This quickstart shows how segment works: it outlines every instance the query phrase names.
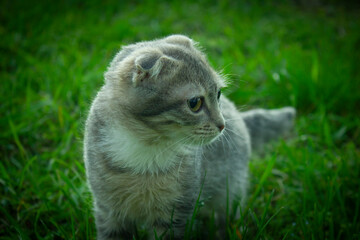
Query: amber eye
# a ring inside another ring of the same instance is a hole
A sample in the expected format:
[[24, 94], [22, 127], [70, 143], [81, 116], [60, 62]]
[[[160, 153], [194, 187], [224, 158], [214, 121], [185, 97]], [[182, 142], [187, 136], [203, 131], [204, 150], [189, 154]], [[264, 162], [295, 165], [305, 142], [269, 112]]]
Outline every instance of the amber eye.
[[221, 95], [221, 90], [219, 90], [217, 95], [217, 99], [219, 99]]
[[203, 103], [203, 99], [200, 97], [195, 97], [188, 100], [188, 105], [191, 110], [191, 111], [196, 112], [198, 112], [201, 108]]

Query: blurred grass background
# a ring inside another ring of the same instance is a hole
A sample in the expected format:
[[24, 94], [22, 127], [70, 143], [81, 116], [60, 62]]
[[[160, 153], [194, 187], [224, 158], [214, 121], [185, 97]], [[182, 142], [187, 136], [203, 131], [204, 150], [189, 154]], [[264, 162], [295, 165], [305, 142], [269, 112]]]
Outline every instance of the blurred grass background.
[[[215, 69], [222, 70], [233, 82], [225, 92], [241, 109], [260, 107], [273, 108], [291, 104], [298, 110], [296, 136], [287, 142], [281, 141], [270, 148], [264, 157], [254, 157], [250, 164], [251, 184], [246, 214], [240, 219], [232, 219], [228, 231], [231, 239], [360, 239], [360, 218], [360, 118], [360, 11], [358, 2], [324, 1], [183, 1], [101, 1], [61, 1], [57, 2], [6, 0], [1, 2], [0, 17], [0, 239], [94, 239], [95, 231], [91, 208], [91, 198], [86, 183], [82, 157], [82, 144], [83, 126], [89, 106], [103, 80], [103, 74], [109, 62], [122, 45], [144, 40], [150, 40], [175, 33], [185, 34], [201, 43]], [[205, 230], [195, 230], [194, 237], [198, 236], [197, 231], [209, 231], [209, 238], [214, 237], [214, 226], [210, 223]]]

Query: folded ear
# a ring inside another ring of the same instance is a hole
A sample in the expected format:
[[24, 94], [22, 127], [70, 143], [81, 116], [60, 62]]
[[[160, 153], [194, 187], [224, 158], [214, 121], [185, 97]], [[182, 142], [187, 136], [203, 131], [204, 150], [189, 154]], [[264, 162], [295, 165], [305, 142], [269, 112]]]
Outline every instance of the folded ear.
[[168, 56], [163, 55], [161, 52], [155, 51], [153, 52], [145, 53], [135, 59], [135, 63], [136, 69], [132, 80], [135, 87], [144, 82], [148, 83], [165, 75], [169, 77], [173, 76], [178, 70], [181, 64], [180, 61]]
[[164, 39], [165, 41], [165, 42], [173, 44], [182, 45], [186, 47], [191, 48], [193, 45], [193, 40], [183, 35], [172, 35]]

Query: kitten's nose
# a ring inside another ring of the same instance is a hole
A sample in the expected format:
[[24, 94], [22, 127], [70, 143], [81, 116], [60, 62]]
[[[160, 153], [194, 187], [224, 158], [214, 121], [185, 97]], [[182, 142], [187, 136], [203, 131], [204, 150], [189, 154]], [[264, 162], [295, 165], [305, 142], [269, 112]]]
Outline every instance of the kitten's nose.
[[225, 128], [224, 124], [219, 125], [217, 126], [220, 132]]

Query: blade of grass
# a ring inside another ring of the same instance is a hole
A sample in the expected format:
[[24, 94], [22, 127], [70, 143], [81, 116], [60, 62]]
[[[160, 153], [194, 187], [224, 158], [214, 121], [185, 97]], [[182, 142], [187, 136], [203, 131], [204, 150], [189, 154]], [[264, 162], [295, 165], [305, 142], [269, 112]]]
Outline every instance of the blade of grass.
[[37, 160], [37, 156], [32, 156], [34, 157], [30, 158], [31, 159], [27, 161], [26, 164], [21, 171], [21, 174], [19, 184], [19, 188], [21, 188], [23, 184], [24, 179], [29, 167], [32, 165], [35, 160]]
[[27, 153], [20, 140], [19, 139], [16, 129], [16, 128], [10, 118], [8, 121], [13, 137], [14, 140], [20, 152], [22, 159], [24, 159], [24, 161], [27, 157]]
[[249, 202], [249, 209], [253, 207], [252, 206], [256, 197], [258, 196], [266, 180], [270, 174], [276, 161], [276, 155], [277, 154], [273, 155], [268, 163], [266, 168], [264, 172], [261, 177], [259, 182], [254, 193], [251, 198]]
[[191, 239], [191, 234], [192, 230], [195, 220], [197, 214], [200, 207], [200, 199], [202, 192], [205, 180], [206, 174], [206, 170], [202, 181], [201, 184], [199, 192], [195, 205], [193, 213], [190, 220], [189, 224], [186, 225], [186, 228], [185, 235], [184, 239]]
[[265, 208], [260, 225], [261, 227], [260, 231], [257, 234], [256, 239], [258, 239], [260, 238], [262, 233], [265, 229], [266, 227], [275, 216], [283, 209], [282, 207], [277, 210], [265, 223], [264, 225], [264, 222], [265, 218], [268, 211], [269, 206], [274, 193], [274, 190], [269, 198]]

